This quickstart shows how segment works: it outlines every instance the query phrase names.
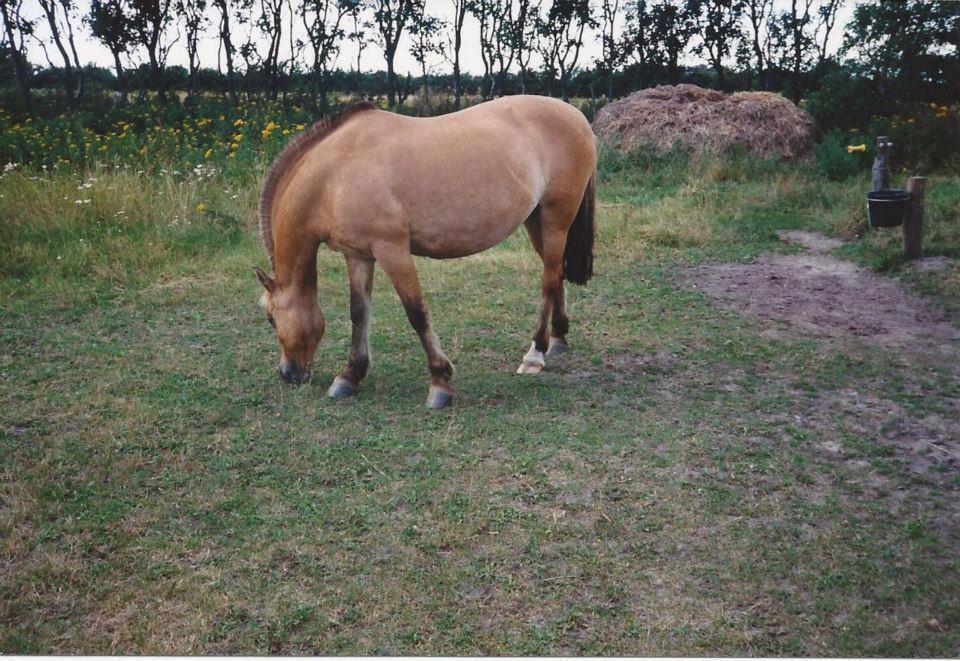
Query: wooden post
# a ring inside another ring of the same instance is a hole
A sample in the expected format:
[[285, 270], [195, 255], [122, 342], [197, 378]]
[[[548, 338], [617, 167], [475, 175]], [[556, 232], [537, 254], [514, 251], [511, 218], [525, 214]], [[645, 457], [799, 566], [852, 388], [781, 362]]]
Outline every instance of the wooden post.
[[877, 150], [872, 170], [872, 190], [890, 189], [889, 151], [892, 144], [887, 136], [878, 136], [877, 141]]
[[908, 259], [915, 259], [921, 257], [922, 250], [923, 221], [925, 205], [925, 177], [909, 177], [906, 190], [911, 194], [911, 211], [909, 217], [903, 225], [903, 254]]

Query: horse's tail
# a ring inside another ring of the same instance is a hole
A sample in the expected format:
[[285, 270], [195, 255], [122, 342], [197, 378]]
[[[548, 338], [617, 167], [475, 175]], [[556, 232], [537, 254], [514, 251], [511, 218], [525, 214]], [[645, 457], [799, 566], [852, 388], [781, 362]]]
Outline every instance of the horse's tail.
[[586, 284], [593, 275], [596, 194], [595, 173], [589, 179], [577, 214], [568, 232], [563, 260], [564, 279], [576, 284]]

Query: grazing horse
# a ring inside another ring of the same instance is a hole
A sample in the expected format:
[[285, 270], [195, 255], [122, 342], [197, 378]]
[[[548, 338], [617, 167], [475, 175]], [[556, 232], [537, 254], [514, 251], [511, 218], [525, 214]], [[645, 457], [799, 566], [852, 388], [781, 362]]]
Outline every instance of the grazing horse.
[[543, 261], [542, 306], [532, 344], [517, 372], [538, 373], [545, 365], [544, 357], [562, 353], [568, 328], [563, 280], [584, 284], [592, 276], [593, 262], [596, 148], [591, 127], [579, 110], [558, 100], [536, 96], [509, 96], [440, 117], [416, 118], [385, 112], [365, 103], [352, 106], [334, 118], [321, 121], [289, 142], [267, 173], [260, 200], [260, 222], [264, 244], [275, 275], [254, 269], [266, 291], [263, 302], [269, 320], [277, 332], [282, 351], [278, 371], [284, 381], [301, 383], [309, 379], [311, 362], [326, 325], [318, 302], [316, 260], [320, 243], [345, 256], [349, 280], [352, 341], [348, 364], [327, 390], [330, 398], [353, 396], [368, 371], [370, 308], [374, 263], [378, 263], [392, 282], [427, 355], [430, 377], [427, 407], [440, 409], [452, 401], [452, 368], [433, 329], [412, 255], [443, 259], [470, 255], [492, 248], [524, 224], [532, 244]]

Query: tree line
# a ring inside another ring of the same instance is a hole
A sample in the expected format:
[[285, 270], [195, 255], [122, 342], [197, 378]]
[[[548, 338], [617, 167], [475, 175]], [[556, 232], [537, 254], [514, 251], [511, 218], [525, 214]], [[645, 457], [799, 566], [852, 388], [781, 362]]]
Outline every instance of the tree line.
[[[432, 81], [448, 85], [456, 109], [461, 106], [467, 80], [483, 98], [533, 90], [566, 98], [586, 87], [611, 99], [615, 93], [659, 83], [675, 84], [690, 76], [684, 58], [696, 57], [711, 74], [707, 81], [718, 89], [739, 88], [784, 91], [796, 101], [845, 67], [847, 73], [912, 96], [958, 94], [960, 25], [955, 3], [933, 0], [890, 0], [856, 5], [849, 25], [836, 25], [842, 0], [554, 0], [548, 4], [529, 0], [446, 0], [446, 11], [438, 14], [439, 0], [197, 0], [92, 0], [82, 8], [77, 0], [37, 0], [39, 12], [31, 0], [0, 0], [3, 28], [0, 44], [0, 66], [6, 87], [13, 81], [28, 108], [37, 82], [57, 79], [68, 105], [80, 104], [94, 69], [81, 63], [76, 46], [82, 28], [110, 51], [113, 61], [112, 84], [123, 103], [134, 87], [165, 102], [174, 83], [191, 96], [217, 87], [235, 103], [245, 94], [264, 94], [272, 98], [304, 87], [322, 110], [332, 89], [361, 92], [364, 82], [383, 80], [388, 105], [395, 108], [411, 90], [411, 75], [403, 79], [394, 66], [403, 42], [419, 68], [418, 82], [428, 95]], [[483, 67], [482, 75], [468, 76], [460, 69], [463, 48], [478, 49]], [[384, 76], [361, 72], [360, 58], [367, 49], [377, 49], [384, 63]], [[212, 36], [218, 43], [216, 64], [200, 62], [200, 40]], [[463, 25], [469, 15], [479, 24], [478, 43], [464, 44]], [[170, 67], [168, 57], [177, 42], [186, 47], [187, 67]], [[357, 54], [348, 70], [333, 67], [345, 43]], [[42, 52], [47, 67], [31, 65], [25, 54], [32, 43]], [[584, 43], [592, 39], [602, 48], [595, 61], [584, 62]], [[831, 48], [839, 30], [845, 32], [839, 50]]]

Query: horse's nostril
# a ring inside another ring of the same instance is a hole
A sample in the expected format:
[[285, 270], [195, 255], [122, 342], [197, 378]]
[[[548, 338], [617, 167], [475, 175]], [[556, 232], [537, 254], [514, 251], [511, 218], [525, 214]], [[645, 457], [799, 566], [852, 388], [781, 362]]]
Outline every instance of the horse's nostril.
[[309, 377], [309, 372], [302, 369], [295, 363], [281, 363], [278, 367], [278, 371], [282, 380], [288, 383], [301, 384], [307, 381]]

